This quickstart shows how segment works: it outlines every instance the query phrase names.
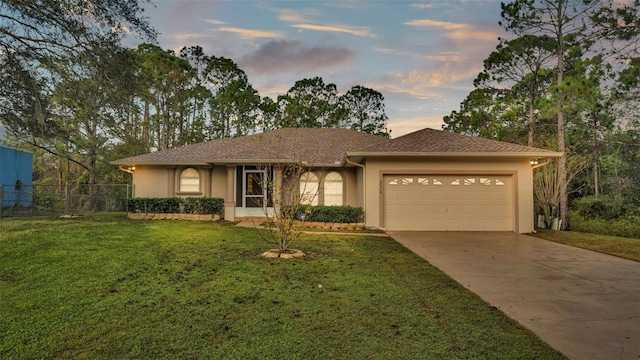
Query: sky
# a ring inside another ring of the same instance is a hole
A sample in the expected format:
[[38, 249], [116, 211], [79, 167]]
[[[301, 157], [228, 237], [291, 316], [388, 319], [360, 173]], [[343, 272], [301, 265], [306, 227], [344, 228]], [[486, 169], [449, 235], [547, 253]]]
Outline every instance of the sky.
[[353, 85], [362, 85], [381, 92], [385, 99], [385, 109], [392, 138], [427, 127], [441, 130], [443, 117], [458, 109], [460, 104], [473, 88], [473, 80], [482, 69], [483, 60], [495, 49], [499, 37], [508, 36], [498, 24], [500, 17], [500, 2], [489, 0], [445, 0], [425, 1], [371, 0], [313, 1], [258, 1], [236, 0], [221, 1], [155, 0], [143, 13], [159, 32], [158, 43], [162, 48], [178, 50], [184, 46], [201, 46], [207, 55], [230, 57], [247, 73], [249, 80], [261, 96], [276, 97], [287, 92], [297, 80], [319, 76], [327, 83], [335, 83], [340, 94], [347, 92]]

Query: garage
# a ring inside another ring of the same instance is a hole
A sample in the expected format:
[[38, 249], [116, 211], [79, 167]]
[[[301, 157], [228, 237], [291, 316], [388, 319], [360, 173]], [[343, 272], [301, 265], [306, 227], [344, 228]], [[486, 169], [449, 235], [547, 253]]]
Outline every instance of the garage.
[[401, 174], [397, 175], [384, 175], [383, 180], [383, 217], [384, 227], [389, 230], [416, 231], [513, 231], [513, 202], [513, 180], [511, 175], [476, 175]]

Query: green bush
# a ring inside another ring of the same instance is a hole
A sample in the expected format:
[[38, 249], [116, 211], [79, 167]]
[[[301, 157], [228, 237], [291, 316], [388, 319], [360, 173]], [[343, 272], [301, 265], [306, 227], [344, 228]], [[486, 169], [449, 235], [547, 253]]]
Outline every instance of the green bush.
[[126, 200], [126, 207], [128, 212], [149, 213], [174, 213], [197, 214], [221, 214], [223, 209], [224, 200], [219, 198], [194, 198], [196, 197], [186, 198], [173, 197], [171, 198], [131, 198]]
[[619, 217], [615, 219], [598, 219], [586, 218], [577, 211], [571, 211], [570, 216], [571, 231], [576, 231], [597, 234], [609, 235], [632, 238], [636, 238], [640, 239], [640, 216], [636, 215], [628, 215]]
[[588, 196], [577, 199], [573, 201], [573, 208], [582, 218], [595, 220], [597, 219], [612, 220], [626, 215], [631, 212], [630, 205], [626, 204], [623, 198], [618, 196], [600, 195], [598, 196]]
[[[319, 206], [299, 205], [295, 213], [299, 217], [304, 214], [304, 221], [317, 222], [346, 223], [360, 223], [364, 221], [364, 213], [362, 207], [340, 206]], [[289, 211], [285, 210], [285, 214]]]

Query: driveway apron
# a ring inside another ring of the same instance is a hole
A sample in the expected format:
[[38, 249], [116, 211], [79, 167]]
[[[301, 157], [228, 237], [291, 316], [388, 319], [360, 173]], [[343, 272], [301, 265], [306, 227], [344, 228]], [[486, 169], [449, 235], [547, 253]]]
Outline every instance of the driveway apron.
[[552, 242], [520, 234], [495, 232], [486, 233], [474, 232], [388, 232], [394, 239], [444, 272], [461, 284], [535, 333], [543, 340], [572, 359], [640, 359], [640, 263]]

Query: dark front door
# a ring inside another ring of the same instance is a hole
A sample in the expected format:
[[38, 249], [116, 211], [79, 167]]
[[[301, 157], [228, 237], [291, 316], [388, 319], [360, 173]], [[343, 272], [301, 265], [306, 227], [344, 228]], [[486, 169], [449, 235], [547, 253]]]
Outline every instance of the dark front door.
[[266, 171], [262, 170], [245, 170], [244, 175], [244, 189], [245, 207], [262, 207], [267, 197], [267, 189], [268, 185], [266, 177]]

